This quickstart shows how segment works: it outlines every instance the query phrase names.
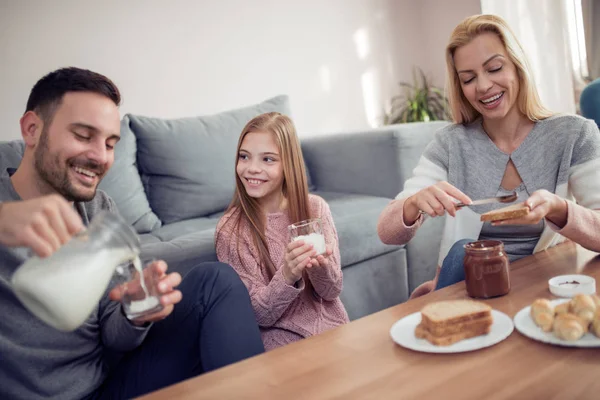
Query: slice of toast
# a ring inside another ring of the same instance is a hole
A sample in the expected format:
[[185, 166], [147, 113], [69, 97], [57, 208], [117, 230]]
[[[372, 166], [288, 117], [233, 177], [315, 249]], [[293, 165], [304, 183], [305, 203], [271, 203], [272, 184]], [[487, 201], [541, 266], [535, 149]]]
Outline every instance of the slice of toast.
[[488, 327], [492, 325], [493, 321], [492, 316], [487, 316], [483, 318], [474, 319], [469, 321], [463, 322], [459, 322], [454, 324], [439, 326], [433, 325], [429, 325], [423, 320], [421, 324], [423, 329], [424, 329], [436, 337], [452, 335], [458, 333], [468, 331], [479, 331]]
[[530, 210], [528, 206], [523, 203], [520, 203], [494, 210], [481, 214], [480, 219], [482, 221], [497, 221], [515, 218], [518, 218], [526, 216]]
[[429, 329], [437, 328], [485, 318], [491, 318], [491, 307], [484, 303], [471, 300], [448, 300], [431, 303], [425, 306], [421, 311], [423, 325]]
[[443, 336], [436, 336], [431, 333], [419, 324], [415, 330], [415, 336], [418, 338], [425, 339], [434, 345], [439, 346], [448, 346], [460, 341], [466, 339], [482, 335], [489, 333], [491, 329], [491, 325], [482, 325], [474, 329], [467, 330]]

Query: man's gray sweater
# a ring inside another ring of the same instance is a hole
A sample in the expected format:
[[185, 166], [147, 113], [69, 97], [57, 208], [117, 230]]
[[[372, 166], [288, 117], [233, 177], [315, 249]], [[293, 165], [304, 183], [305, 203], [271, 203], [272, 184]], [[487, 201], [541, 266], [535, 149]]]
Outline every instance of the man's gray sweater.
[[[124, 316], [119, 303], [112, 302], [105, 296], [85, 323], [78, 329], [72, 332], [57, 331], [32, 315], [18, 300], [11, 289], [10, 280], [13, 273], [32, 253], [27, 248], [7, 248], [0, 244], [0, 399], [79, 399], [90, 395], [102, 384], [108, 373], [103, 354], [105, 349], [128, 351], [138, 347], [144, 339], [149, 329], [135, 327]], [[114, 202], [100, 189], [92, 201], [74, 204], [83, 221], [87, 225], [96, 213], [102, 210], [115, 211]], [[3, 171], [0, 178], [0, 202], [17, 201], [21, 200], [12, 185], [9, 175]]]

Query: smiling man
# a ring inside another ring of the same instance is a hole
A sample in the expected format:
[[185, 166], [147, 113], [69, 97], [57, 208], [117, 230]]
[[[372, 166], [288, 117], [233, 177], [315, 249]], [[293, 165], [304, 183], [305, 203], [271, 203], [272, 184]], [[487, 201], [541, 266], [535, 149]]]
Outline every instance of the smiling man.
[[24, 191], [27, 197], [55, 193], [62, 195], [68, 201], [90, 201], [94, 199], [99, 182], [114, 162], [114, 146], [120, 138], [120, 119], [118, 107], [120, 100], [120, 94], [115, 86], [99, 77], [90, 77], [88, 84], [90, 88], [95, 87], [98, 91], [69, 91], [60, 96], [68, 80], [80, 74], [80, 79], [85, 78], [85, 73], [70, 69], [50, 75], [39, 81], [33, 89], [27, 104], [26, 111], [21, 120], [21, 129], [26, 146], [23, 161], [11, 179], [17, 192]]
[[[53, 120], [51, 116], [45, 117], [43, 110], [44, 127], [34, 152], [35, 170], [41, 180], [50, 187], [54, 188], [68, 200], [75, 201], [90, 201], [95, 197], [97, 185], [113, 162], [113, 150], [116, 143], [119, 139], [119, 116], [112, 105], [103, 96], [93, 93], [84, 92], [82, 93], [66, 93], [63, 99], [61, 108], [64, 112], [56, 114]], [[88, 152], [86, 147], [88, 143], [105, 139], [105, 144], [97, 146], [98, 151]], [[94, 108], [102, 111], [97, 115], [85, 115], [87, 111], [85, 105], [96, 103]], [[31, 118], [35, 120], [34, 113], [30, 113], [29, 108], [24, 119]], [[107, 132], [108, 138], [102, 138], [102, 132]], [[48, 133], [50, 126], [56, 132]], [[56, 138], [50, 143], [50, 136]], [[77, 122], [79, 117], [82, 122]]]
[[[123, 314], [117, 289], [104, 297], [85, 323], [74, 332], [60, 332], [46, 325], [27, 311], [16, 298], [9, 284], [12, 273], [33, 253], [41, 257], [50, 256], [103, 210], [117, 212], [113, 201], [96, 187], [114, 162], [114, 147], [120, 138], [119, 91], [109, 79], [92, 71], [75, 68], [64, 68], [46, 75], [33, 87], [20, 125], [25, 149], [19, 168], [0, 172], [0, 316], [0, 398], [23, 399], [131, 398], [257, 354], [264, 350], [246, 288], [231, 267], [220, 263], [206, 263], [191, 270], [183, 281], [178, 273], [167, 274], [167, 264], [160, 260], [150, 266], [160, 278], [158, 286], [163, 310], [131, 322]], [[109, 363], [106, 356], [118, 352], [121, 356], [119, 364]]]

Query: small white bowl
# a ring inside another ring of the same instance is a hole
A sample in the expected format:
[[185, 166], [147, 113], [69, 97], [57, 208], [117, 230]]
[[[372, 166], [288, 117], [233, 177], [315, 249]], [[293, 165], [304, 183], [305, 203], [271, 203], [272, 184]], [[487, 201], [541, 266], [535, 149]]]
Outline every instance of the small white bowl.
[[550, 279], [548, 282], [550, 292], [555, 295], [561, 297], [571, 298], [578, 294], [586, 294], [590, 295], [596, 293], [596, 286], [595, 279], [589, 276], [583, 275], [562, 275]]

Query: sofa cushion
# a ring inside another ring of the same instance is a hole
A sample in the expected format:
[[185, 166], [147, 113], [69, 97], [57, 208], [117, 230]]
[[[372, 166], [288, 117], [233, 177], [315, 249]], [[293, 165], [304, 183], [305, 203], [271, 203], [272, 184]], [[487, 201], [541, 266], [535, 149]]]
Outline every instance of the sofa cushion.
[[163, 241], [156, 236], [155, 236], [150, 233], [145, 233], [139, 235], [140, 242], [142, 246], [149, 244], [162, 242]]
[[181, 221], [165, 225], [153, 231], [152, 235], [157, 237], [163, 241], [169, 241], [181, 236], [183, 236], [195, 232], [210, 230], [214, 236], [214, 230], [218, 222], [218, 219], [201, 218], [194, 218], [187, 220]]
[[349, 266], [343, 270], [343, 290], [340, 297], [352, 321], [359, 318], [398, 304], [407, 300], [409, 293], [407, 285], [407, 268], [406, 251], [403, 247], [399, 249], [372, 259]]
[[288, 96], [279, 96], [255, 105], [208, 116], [167, 120], [130, 115], [130, 125], [137, 138], [139, 166], [151, 207], [163, 222], [167, 224], [191, 218], [200, 217], [224, 210], [231, 200], [235, 185], [235, 168], [236, 156], [235, 151], [241, 130], [250, 119], [262, 113], [275, 111], [290, 115]]
[[121, 139], [115, 147], [115, 160], [112, 167], [100, 183], [99, 188], [105, 191], [115, 202], [120, 213], [128, 223], [132, 225], [138, 233], [146, 233], [161, 226], [161, 222], [151, 209], [137, 168], [136, 155], [136, 139], [129, 125], [129, 119], [126, 115], [121, 122]]
[[7, 174], [7, 168], [17, 168], [19, 165], [23, 155], [24, 151], [24, 142], [21, 140], [13, 140], [15, 141], [4, 142], [0, 143], [0, 174]]
[[219, 220], [225, 213], [225, 210], [215, 213], [211, 214], [210, 214], [206, 216], [207, 218]]
[[314, 193], [324, 198], [330, 207], [338, 235], [342, 266], [348, 266], [398, 249], [402, 246], [392, 246], [383, 244], [377, 235], [377, 221], [380, 214], [391, 199], [385, 198], [361, 195], [331, 192], [318, 192]]
[[447, 125], [443, 120], [432, 122], [420, 122], [390, 125], [380, 128], [357, 132], [321, 135], [306, 138], [302, 142], [303, 153], [307, 164], [311, 169], [311, 176], [318, 190], [347, 193], [358, 193], [373, 196], [393, 198], [402, 190], [405, 180], [410, 177], [426, 145], [433, 139], [435, 132]]
[[425, 148], [433, 139], [436, 132], [449, 124], [445, 121], [436, 121], [432, 122], [421, 122], [402, 124], [396, 124], [389, 127], [394, 129], [397, 140], [397, 147], [399, 167], [400, 182], [403, 188], [403, 183], [413, 175], [413, 171], [417, 164]]

